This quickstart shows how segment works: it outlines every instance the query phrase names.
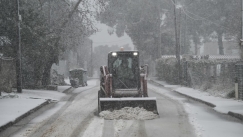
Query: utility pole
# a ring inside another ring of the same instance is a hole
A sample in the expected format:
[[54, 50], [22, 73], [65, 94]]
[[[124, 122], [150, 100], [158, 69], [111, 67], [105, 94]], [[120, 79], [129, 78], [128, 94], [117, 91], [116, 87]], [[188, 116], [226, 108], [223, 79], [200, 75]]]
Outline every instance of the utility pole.
[[178, 52], [179, 60], [179, 64], [180, 66], [180, 62], [181, 48], [181, 7], [179, 10], [179, 16], [178, 29], [179, 33], [178, 31], [179, 36], [177, 37], [178, 39]]
[[51, 26], [51, 0], [49, 0], [49, 7], [48, 8], [49, 12], [48, 16], [49, 26]]
[[177, 25], [176, 12], [176, 4], [175, 0], [173, 0], [174, 4], [174, 22], [175, 36], [175, 40], [176, 44], [175, 42], [176, 52], [176, 57], [178, 60], [178, 49], [177, 51], [178, 47], [177, 49], [178, 45], [178, 40], [177, 29]]
[[179, 36], [177, 36], [178, 40], [176, 41], [178, 42], [177, 45], [178, 43], [177, 48], [177, 54], [178, 68], [178, 80], [180, 85], [181, 77], [181, 63], [180, 59], [181, 51], [181, 7], [179, 10], [179, 17], [178, 21], [179, 19], [178, 25], [178, 29], [179, 33], [178, 31]]
[[[178, 40], [177, 39], [178, 43], [178, 46], [177, 44], [178, 48], [178, 52], [179, 62], [180, 64], [181, 47], [181, 7], [179, 10], [179, 17], [178, 21], [179, 19], [178, 24], [178, 29], [179, 33], [178, 31], [179, 36], [177, 36]], [[178, 58], [177, 57], [177, 59], [178, 59]]]
[[186, 44], [187, 40], [187, 16], [185, 14], [185, 24], [184, 37], [184, 44], [183, 53], [185, 54], [186, 53], [186, 49], [187, 43]]
[[[173, 0], [174, 4], [174, 21], [175, 33], [175, 37], [176, 45], [175, 43], [176, 51], [176, 56], [177, 62], [178, 68], [177, 66], [178, 70], [178, 85], [180, 82], [180, 49], [179, 45], [180, 47], [179, 43], [179, 39], [177, 29], [177, 24], [176, 9], [176, 0]], [[181, 13], [181, 8], [180, 11]]]
[[92, 60], [93, 56], [93, 41], [91, 39], [91, 63], [90, 61], [91, 65], [90, 64], [91, 67], [90, 69], [91, 71], [90, 75], [92, 78], [93, 74], [93, 63], [92, 65], [93, 59]]
[[[158, 58], [161, 58], [161, 52], [162, 54], [161, 49], [161, 21], [160, 19], [159, 29], [158, 42]], [[161, 13], [160, 12], [160, 14], [161, 14]]]
[[17, 51], [16, 68], [16, 72], [17, 86], [17, 91], [18, 93], [22, 93], [22, 71], [21, 67], [22, 69], [21, 62], [21, 42], [20, 27], [21, 15], [19, 13], [19, 0], [16, 0], [17, 12], [17, 34], [18, 38], [17, 39], [17, 43], [16, 47]]
[[241, 34], [240, 47], [240, 51], [241, 59], [243, 59], [243, 0], [241, 2], [241, 15], [242, 13], [241, 18]]
[[158, 58], [160, 58], [162, 54], [161, 49], [162, 48], [161, 41], [161, 30], [162, 18], [161, 20], [162, 16], [162, 15], [161, 11], [162, 13], [161, 8], [161, 3], [160, 0], [158, 5], [159, 7], [158, 6], [159, 12], [159, 24], [158, 22], [159, 26], [159, 33], [158, 38], [159, 36], [158, 41]]

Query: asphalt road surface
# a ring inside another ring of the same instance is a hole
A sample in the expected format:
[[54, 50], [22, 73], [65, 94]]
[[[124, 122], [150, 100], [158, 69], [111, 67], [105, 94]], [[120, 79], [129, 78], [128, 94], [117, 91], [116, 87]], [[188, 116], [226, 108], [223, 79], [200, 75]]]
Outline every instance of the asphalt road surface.
[[[171, 91], [149, 84], [149, 96], [157, 98], [157, 105], [159, 112], [159, 118], [151, 120], [104, 120], [97, 115], [97, 91], [99, 90], [98, 83], [85, 89], [82, 87], [76, 89], [72, 89], [67, 93], [67, 96], [60, 101], [51, 103], [37, 111], [1, 133], [0, 134], [1, 137], [5, 137], [9, 136], [14, 137], [194, 137], [198, 136], [196, 129], [190, 122], [187, 111], [186, 113], [184, 103], [180, 100], [174, 99], [164, 94], [168, 93], [172, 96], [180, 96], [175, 93], [170, 93]], [[188, 99], [185, 99], [186, 103], [194, 104], [196, 102], [188, 102]], [[165, 92], [161, 93], [157, 90], [162, 90]], [[208, 107], [203, 105], [197, 107]]]

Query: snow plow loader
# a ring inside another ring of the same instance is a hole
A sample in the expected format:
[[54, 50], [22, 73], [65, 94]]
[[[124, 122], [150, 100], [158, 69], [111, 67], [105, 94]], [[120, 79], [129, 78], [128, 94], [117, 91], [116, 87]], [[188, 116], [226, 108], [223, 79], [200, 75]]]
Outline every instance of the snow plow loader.
[[98, 92], [98, 113], [102, 111], [107, 110], [111, 111], [120, 109], [124, 107], [141, 107], [156, 114], [158, 114], [157, 106], [156, 101], [156, 97], [148, 97], [147, 86], [147, 78], [148, 66], [146, 65], [139, 67], [139, 51], [116, 51], [108, 53], [108, 66], [100, 66], [100, 89]]

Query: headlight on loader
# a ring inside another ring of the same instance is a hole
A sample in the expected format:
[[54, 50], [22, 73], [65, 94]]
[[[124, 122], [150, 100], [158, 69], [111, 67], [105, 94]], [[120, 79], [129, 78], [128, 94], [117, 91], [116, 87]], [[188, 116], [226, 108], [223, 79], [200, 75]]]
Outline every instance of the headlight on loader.
[[116, 51], [115, 53], [114, 51], [112, 54], [113, 57], [116, 57], [117, 55]]
[[138, 55], [138, 52], [134, 52], [133, 55], [136, 56]]

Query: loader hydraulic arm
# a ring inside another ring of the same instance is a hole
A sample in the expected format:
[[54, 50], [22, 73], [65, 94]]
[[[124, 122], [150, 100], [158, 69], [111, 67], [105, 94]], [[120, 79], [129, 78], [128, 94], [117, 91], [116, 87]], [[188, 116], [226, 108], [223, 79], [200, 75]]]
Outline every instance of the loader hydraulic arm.
[[103, 96], [107, 97], [111, 97], [113, 95], [111, 94], [112, 88], [112, 74], [109, 73], [107, 66], [101, 66], [100, 69], [101, 73], [100, 82], [101, 80], [100, 86], [102, 93]]
[[144, 97], [148, 97], [147, 88], [147, 82], [148, 72], [147, 74], [148, 70], [148, 65], [143, 65], [145, 66], [141, 66], [140, 71], [140, 75], [141, 89], [142, 94]]

